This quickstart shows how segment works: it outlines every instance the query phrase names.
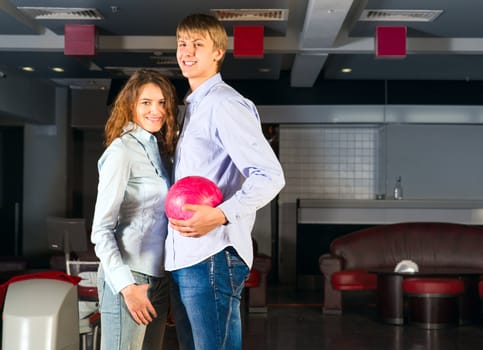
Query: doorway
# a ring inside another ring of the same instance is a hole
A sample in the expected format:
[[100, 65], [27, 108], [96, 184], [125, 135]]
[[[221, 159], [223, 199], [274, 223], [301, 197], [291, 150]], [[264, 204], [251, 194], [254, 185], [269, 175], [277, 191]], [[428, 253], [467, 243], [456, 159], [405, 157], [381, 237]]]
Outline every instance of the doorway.
[[23, 127], [15, 126], [0, 126], [0, 223], [0, 256], [18, 256], [22, 255], [22, 215], [23, 193], [23, 146], [24, 132]]

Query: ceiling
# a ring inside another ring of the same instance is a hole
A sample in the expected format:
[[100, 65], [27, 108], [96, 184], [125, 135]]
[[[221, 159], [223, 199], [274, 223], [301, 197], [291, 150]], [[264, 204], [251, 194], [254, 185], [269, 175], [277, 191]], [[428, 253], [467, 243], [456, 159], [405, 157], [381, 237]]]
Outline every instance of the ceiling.
[[[114, 78], [126, 78], [135, 68], [148, 67], [159, 69], [175, 79], [180, 78], [175, 58], [175, 31], [178, 21], [186, 15], [196, 12], [210, 13], [214, 9], [253, 9], [266, 11], [247, 11], [223, 22], [229, 34], [229, 48], [222, 73], [226, 80], [278, 80], [281, 74], [288, 74], [290, 87], [309, 87], [319, 80], [444, 80], [467, 81], [483, 80], [483, 1], [479, 0], [233, 0], [52, 0], [0, 0], [0, 78], [20, 75], [51, 80], [75, 88], [97, 88], [109, 83]], [[95, 55], [87, 56], [64, 55], [64, 28], [65, 24], [94, 24], [97, 32], [97, 46]], [[264, 25], [264, 54], [262, 58], [234, 58], [232, 53], [233, 43], [233, 26]], [[407, 55], [403, 58], [380, 58], [375, 56], [375, 32], [377, 26], [407, 26]], [[24, 66], [32, 66], [36, 71], [27, 73], [20, 70]], [[52, 67], [63, 67], [65, 72], [53, 72]], [[286, 15], [275, 19], [266, 12]], [[342, 73], [341, 68], [352, 68], [352, 73]], [[31, 13], [42, 13], [43, 17], [35, 19]], [[42, 11], [28, 8], [48, 7]], [[92, 19], [97, 14], [102, 18]], [[65, 19], [52, 19], [56, 16]]]

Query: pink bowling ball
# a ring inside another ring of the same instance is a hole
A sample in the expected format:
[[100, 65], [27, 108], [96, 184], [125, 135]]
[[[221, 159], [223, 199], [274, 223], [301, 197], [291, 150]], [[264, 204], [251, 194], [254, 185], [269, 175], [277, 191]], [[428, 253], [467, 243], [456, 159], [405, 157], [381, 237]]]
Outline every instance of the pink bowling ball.
[[207, 205], [214, 207], [221, 203], [223, 199], [223, 195], [217, 185], [207, 178], [200, 176], [187, 176], [177, 181], [170, 189], [167, 195], [165, 203], [165, 209], [166, 215], [170, 218], [185, 220], [191, 218], [194, 212], [182, 210], [183, 204], [190, 204]]

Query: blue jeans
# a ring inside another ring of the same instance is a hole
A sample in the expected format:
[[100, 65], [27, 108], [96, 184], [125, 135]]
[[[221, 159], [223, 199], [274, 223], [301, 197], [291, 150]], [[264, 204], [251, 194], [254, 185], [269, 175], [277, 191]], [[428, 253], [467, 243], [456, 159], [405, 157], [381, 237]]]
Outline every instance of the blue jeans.
[[132, 272], [137, 284], [142, 284], [149, 283], [148, 294], [150, 300], [158, 315], [149, 325], [138, 325], [132, 318], [123, 299], [121, 293], [113, 294], [111, 288], [106, 284], [102, 270], [100, 268], [98, 278], [98, 284], [99, 300], [101, 316], [101, 350], [147, 350], [162, 349], [163, 345], [165, 328], [169, 303], [169, 281], [168, 277], [158, 278], [135, 272]]
[[196, 265], [172, 271], [172, 305], [175, 318], [180, 350], [242, 350], [242, 331], [240, 311], [240, 303], [244, 282], [248, 275], [249, 269], [231, 246]]

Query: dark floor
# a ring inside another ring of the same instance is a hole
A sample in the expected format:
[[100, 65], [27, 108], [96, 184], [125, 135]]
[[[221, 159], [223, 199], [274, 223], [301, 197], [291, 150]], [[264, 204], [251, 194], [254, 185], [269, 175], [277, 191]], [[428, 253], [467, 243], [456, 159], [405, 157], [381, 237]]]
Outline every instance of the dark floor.
[[[267, 313], [251, 313], [244, 327], [244, 350], [310, 350], [314, 349], [347, 350], [439, 350], [483, 349], [483, 325], [462, 326], [441, 330], [426, 330], [409, 325], [401, 326], [395, 326], [382, 323], [377, 318], [374, 305], [371, 301], [366, 299], [352, 300], [345, 299], [349, 309], [341, 315], [324, 315], [321, 310], [322, 291], [297, 291], [293, 288], [285, 287], [270, 287], [269, 292], [269, 305]], [[174, 326], [167, 330], [165, 350], [178, 350]]]

